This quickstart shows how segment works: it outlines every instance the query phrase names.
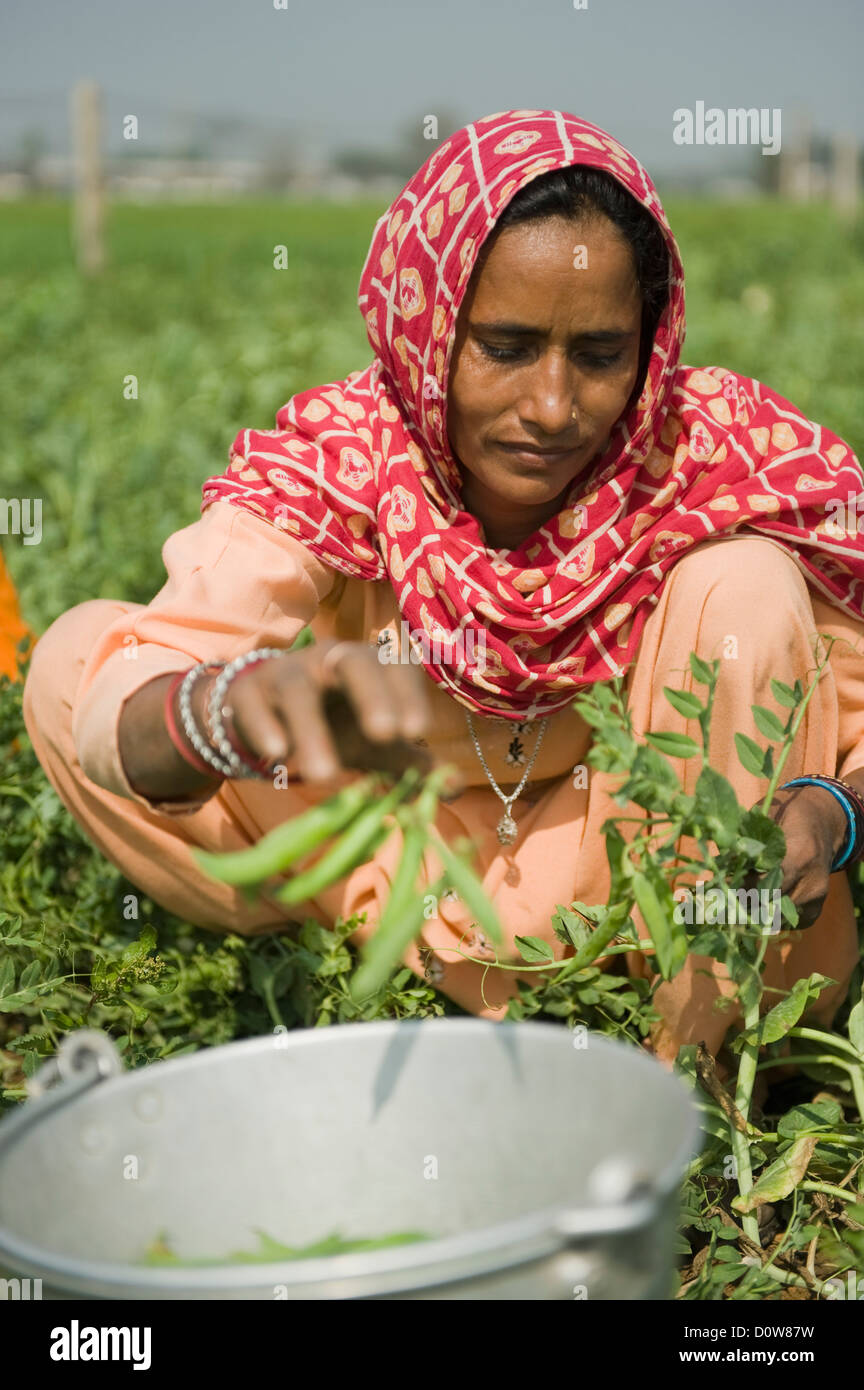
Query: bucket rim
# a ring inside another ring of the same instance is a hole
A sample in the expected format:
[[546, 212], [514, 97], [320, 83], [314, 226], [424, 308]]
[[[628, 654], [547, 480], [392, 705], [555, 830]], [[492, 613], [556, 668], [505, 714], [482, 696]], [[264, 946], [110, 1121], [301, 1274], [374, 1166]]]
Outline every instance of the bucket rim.
[[[652, 1176], [651, 1197], [616, 1204], [572, 1206], [558, 1201], [509, 1220], [464, 1232], [381, 1249], [275, 1262], [224, 1263], [205, 1266], [150, 1267], [123, 1261], [90, 1260], [58, 1253], [19, 1236], [0, 1222], [0, 1277], [37, 1277], [67, 1295], [129, 1299], [274, 1297], [273, 1286], [310, 1291], [308, 1296], [362, 1297], [374, 1294], [398, 1293], [500, 1273], [562, 1253], [573, 1244], [565, 1229], [576, 1213], [607, 1235], [648, 1224], [682, 1182], [687, 1162], [699, 1151], [700, 1115], [683, 1081], [639, 1047], [589, 1031], [591, 1047], [631, 1057], [632, 1064], [655, 1076], [661, 1088], [681, 1094], [683, 1130], [680, 1142], [662, 1170]], [[453, 1034], [501, 1031], [564, 1036], [572, 1034], [565, 1024], [520, 1020], [444, 1019], [375, 1020], [269, 1033], [232, 1041], [174, 1058], [169, 1056], [94, 1083], [104, 1096], [131, 1083], [141, 1085], [154, 1071], [170, 1065], [173, 1074], [215, 1065], [230, 1053], [298, 1050], [309, 1046], [337, 1045], [346, 1031], [388, 1036], [438, 1028]], [[0, 1168], [19, 1137], [8, 1133], [18, 1119], [32, 1121], [21, 1126], [21, 1138], [40, 1122], [29, 1107], [39, 1108], [53, 1097], [51, 1091], [0, 1121]], [[70, 1098], [70, 1104], [93, 1089], [88, 1087]], [[327, 1289], [341, 1288], [341, 1294], [326, 1294]], [[55, 1108], [45, 1105], [46, 1119]]]

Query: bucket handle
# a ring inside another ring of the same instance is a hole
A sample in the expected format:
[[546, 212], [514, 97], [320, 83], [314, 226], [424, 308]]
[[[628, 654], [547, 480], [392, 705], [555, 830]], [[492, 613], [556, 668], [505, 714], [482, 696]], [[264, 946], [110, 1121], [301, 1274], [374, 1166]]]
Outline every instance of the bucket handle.
[[124, 1073], [125, 1067], [116, 1046], [107, 1034], [98, 1029], [79, 1029], [65, 1037], [58, 1046], [56, 1055], [41, 1066], [27, 1084], [28, 1100], [0, 1123], [0, 1153], [13, 1147], [24, 1132], [60, 1107], [76, 1099], [98, 1082]]
[[56, 1055], [41, 1066], [27, 1084], [28, 1099], [39, 1099], [58, 1084], [77, 1081], [86, 1076], [88, 1085], [115, 1075], [122, 1074], [125, 1069], [119, 1053], [110, 1037], [99, 1029], [79, 1029], [63, 1038], [58, 1047]]
[[638, 1195], [619, 1203], [569, 1208], [559, 1213], [554, 1222], [555, 1234], [564, 1239], [570, 1245], [580, 1244], [602, 1236], [626, 1234], [646, 1228], [656, 1220], [658, 1212], [658, 1202], [656, 1193], [642, 1189]]

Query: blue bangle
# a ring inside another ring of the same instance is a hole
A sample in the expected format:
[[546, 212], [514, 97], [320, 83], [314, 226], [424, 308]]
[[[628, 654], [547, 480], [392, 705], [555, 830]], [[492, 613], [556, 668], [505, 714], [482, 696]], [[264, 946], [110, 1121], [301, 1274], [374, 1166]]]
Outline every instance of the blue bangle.
[[840, 803], [843, 807], [847, 818], [847, 831], [845, 840], [838, 857], [831, 865], [830, 872], [834, 873], [844, 867], [851, 855], [855, 844], [857, 825], [854, 807], [847, 797], [837, 788], [830, 784], [823, 781], [817, 776], [803, 776], [792, 780], [784, 784], [779, 790], [789, 787], [808, 785], [820, 786], [831, 793]]

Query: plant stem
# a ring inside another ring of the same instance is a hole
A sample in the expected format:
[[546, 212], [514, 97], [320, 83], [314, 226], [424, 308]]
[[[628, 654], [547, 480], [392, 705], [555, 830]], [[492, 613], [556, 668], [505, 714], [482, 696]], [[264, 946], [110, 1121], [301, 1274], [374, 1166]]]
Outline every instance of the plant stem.
[[823, 670], [828, 663], [830, 651], [823, 662], [817, 665], [814, 679], [795, 712], [793, 720], [784, 740], [777, 765], [770, 779], [764, 802], [761, 808], [763, 813], [767, 814], [793, 743], [801, 724], [808, 705], [817, 687]]
[[[749, 1114], [758, 1062], [759, 1046], [758, 1042], [746, 1042], [743, 1047], [739, 1063], [734, 1103], [749, 1126]], [[735, 1160], [738, 1188], [742, 1197], [747, 1195], [753, 1186], [752, 1169], [749, 1150], [750, 1142], [748, 1135], [729, 1126]], [[760, 1015], [761, 988], [745, 1011], [745, 1027], [747, 1031], [758, 1027]], [[742, 1226], [748, 1236], [757, 1246], [761, 1245], [757, 1214], [752, 1212], [743, 1215]], [[763, 937], [760, 941], [753, 968], [758, 976], [767, 947], [767, 939]]]
[[804, 1026], [796, 1026], [789, 1030], [787, 1036], [796, 1036], [811, 1039], [824, 1045], [831, 1046], [848, 1053], [860, 1064], [862, 1059], [859, 1053], [852, 1043], [838, 1036]]
[[864, 1064], [859, 1053], [853, 1044], [838, 1036], [805, 1027], [796, 1027], [791, 1029], [789, 1035], [809, 1039], [851, 1055], [853, 1063], [843, 1062], [844, 1068], [849, 1074], [854, 1097], [863, 1123], [864, 1121]]
[[[803, 1279], [796, 1275], [776, 1268], [770, 1265], [760, 1266], [758, 1258], [744, 1255], [741, 1262], [749, 1267], [753, 1268], [768, 1277], [784, 1285], [804, 1288], [809, 1290], [813, 1287]], [[816, 1291], [821, 1294], [825, 1288], [832, 1287], [824, 1281], [815, 1280]]]
[[757, 1071], [795, 1064], [808, 1063], [820, 1065], [831, 1065], [839, 1068], [850, 1074], [855, 1070], [845, 1059], [834, 1054], [802, 1053], [804, 1054], [791, 1054], [781, 1058], [773, 1057], [759, 1063], [757, 1067]]
[[[738, 1189], [742, 1197], [747, 1195], [753, 1187], [748, 1135], [729, 1125], [732, 1148], [735, 1159]], [[749, 1107], [756, 1067], [751, 1065], [751, 1055], [757, 1050], [749, 1044], [740, 1059], [735, 1098], [736, 1107], [749, 1124]], [[746, 1234], [758, 1247], [761, 1243], [759, 1233], [758, 1218], [754, 1211], [743, 1215], [742, 1226]], [[758, 1022], [758, 1003], [755, 1016]]]
[[[816, 1137], [819, 1144], [825, 1143], [842, 1144], [857, 1148], [862, 1147], [862, 1140], [860, 1136], [843, 1135], [830, 1131], [803, 1131], [796, 1131], [796, 1139], [806, 1133], [811, 1133]], [[776, 1131], [767, 1131], [760, 1134], [759, 1141], [764, 1142], [778, 1143], [789, 1137], [780, 1134]]]
[[859, 1203], [862, 1195], [831, 1184], [827, 1184], [809, 1180], [803, 1180], [797, 1184], [798, 1189], [807, 1191], [820, 1192], [826, 1195], [835, 1197], [851, 1203]]

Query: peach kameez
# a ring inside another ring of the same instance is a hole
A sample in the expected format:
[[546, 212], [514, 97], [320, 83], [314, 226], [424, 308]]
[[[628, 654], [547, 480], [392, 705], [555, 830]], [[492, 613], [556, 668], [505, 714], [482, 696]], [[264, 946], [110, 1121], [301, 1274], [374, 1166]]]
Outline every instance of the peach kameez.
[[[306, 623], [317, 636], [375, 643], [384, 629], [399, 634], [401, 618], [391, 583], [350, 578], [322, 564], [300, 541], [246, 510], [218, 501], [197, 521], [169, 537], [162, 551], [168, 580], [148, 606], [109, 599], [84, 602], [58, 618], [37, 643], [24, 693], [24, 715], [37, 755], [60, 798], [102, 853], [145, 893], [177, 915], [207, 929], [251, 935], [278, 931], [301, 916], [332, 926], [338, 917], [367, 914], [352, 940], [360, 943], [376, 928], [399, 857], [400, 835], [396, 830], [372, 861], [304, 906], [286, 911], [270, 900], [252, 904], [237, 890], [203, 876], [190, 849], [239, 850], [314, 802], [316, 793], [302, 783], [279, 788], [259, 779], [228, 780], [207, 797], [153, 803], [130, 787], [118, 750], [118, 722], [124, 702], [149, 680], [206, 659], [231, 659], [260, 645], [288, 646]], [[787, 549], [753, 533], [719, 536], [696, 547], [676, 562], [643, 631], [635, 662], [626, 677], [635, 730], [696, 732], [663, 696], [663, 686], [690, 688], [688, 654], [722, 658], [712, 729], [712, 764], [730, 780], [743, 804], [755, 804], [765, 787], [740, 765], [733, 742], [736, 730], [762, 741], [753, 723], [750, 704], [774, 705], [769, 680], [810, 682], [815, 630], [839, 638], [793, 747], [783, 778], [820, 772], [843, 777], [864, 766], [864, 627], [815, 593]], [[563, 956], [549, 920], [558, 904], [606, 902], [610, 879], [600, 824], [609, 816], [626, 814], [609, 797], [620, 779], [592, 770], [581, 776], [592, 732], [570, 706], [552, 716], [526, 788], [513, 809], [520, 833], [514, 846], [501, 847], [494, 831], [503, 809], [485, 777], [468, 733], [464, 710], [424, 673], [433, 719], [426, 741], [435, 764], [454, 762], [465, 780], [463, 794], [439, 807], [438, 827], [448, 841], [465, 834], [477, 845], [477, 865], [505, 928], [508, 950], [516, 934], [543, 937]], [[828, 1025], [844, 997], [858, 954], [856, 924], [847, 874], [837, 872], [816, 925], [767, 949], [765, 982], [780, 989], [817, 970], [835, 980], [810, 1016]], [[442, 900], [423, 928], [423, 941], [409, 950], [404, 961], [464, 1008], [481, 1017], [502, 1018], [517, 987], [515, 974], [490, 969], [480, 990], [485, 967], [456, 953], [472, 951], [471, 917], [459, 900]], [[658, 1058], [671, 1062], [681, 1044], [702, 1040], [716, 1054], [737, 1011], [714, 1007], [728, 987], [717, 962], [693, 956], [675, 980], [660, 985], [654, 1002], [663, 1017], [650, 1042]], [[504, 762], [513, 727], [475, 714], [474, 724], [491, 772], [508, 792], [522, 774]], [[673, 761], [687, 791], [692, 791], [699, 760]], [[649, 958], [633, 952], [624, 957], [633, 974], [650, 971]]]

